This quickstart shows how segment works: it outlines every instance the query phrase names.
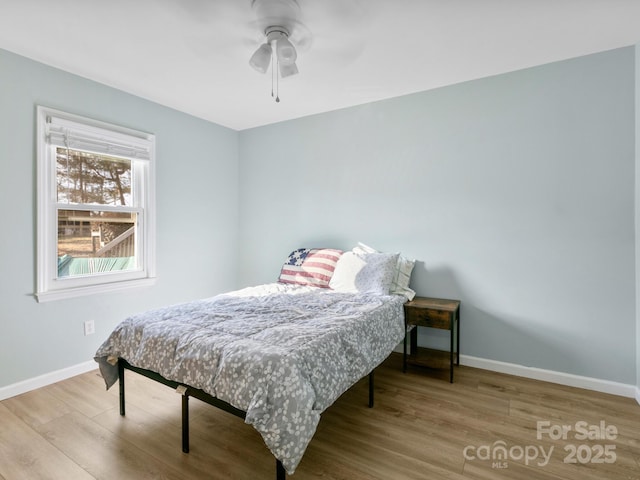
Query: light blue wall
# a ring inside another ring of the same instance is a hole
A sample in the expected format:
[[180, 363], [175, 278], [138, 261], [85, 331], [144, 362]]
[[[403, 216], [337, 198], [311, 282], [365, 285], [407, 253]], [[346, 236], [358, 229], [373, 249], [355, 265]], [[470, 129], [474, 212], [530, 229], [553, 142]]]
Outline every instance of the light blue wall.
[[329, 246], [350, 248], [359, 240], [385, 251], [400, 251], [418, 260], [412, 286], [422, 295], [462, 299], [462, 354], [630, 384], [636, 383], [634, 224], [634, 48], [626, 48], [241, 132], [240, 137], [241, 284], [252, 284], [275, 280], [287, 252], [298, 247]]
[[640, 44], [635, 45], [635, 85], [636, 89], [635, 102], [635, 132], [636, 138], [635, 175], [636, 185], [635, 211], [636, 213], [635, 221], [636, 231], [636, 266], [636, 373], [637, 377], [636, 382], [636, 398], [640, 404], [640, 310], [637, 305], [640, 305]]
[[[0, 50], [0, 297], [0, 387], [90, 360], [98, 346], [125, 315], [157, 306], [212, 295], [237, 286], [236, 269], [238, 220], [238, 133], [230, 130], [4, 51]], [[35, 108], [39, 104], [156, 134], [157, 150], [157, 262], [158, 280], [156, 286], [118, 293], [40, 304], [32, 296], [35, 285]], [[96, 335], [84, 337], [83, 321], [95, 319]]]
[[[400, 250], [418, 261], [412, 284], [420, 294], [460, 298], [463, 302], [462, 354], [640, 385], [640, 318], [636, 319], [635, 257], [634, 220], [634, 141], [640, 142], [640, 133], [634, 123], [637, 51], [627, 48], [238, 133], [0, 50], [0, 273], [0, 387], [89, 360], [100, 342], [125, 315], [160, 305], [198, 298], [241, 286], [275, 280], [287, 252], [300, 246], [335, 246], [349, 249], [358, 239], [384, 250]], [[157, 134], [158, 285], [133, 291], [40, 304], [32, 296], [35, 284], [35, 106], [40, 104]], [[83, 337], [81, 324], [88, 318], [96, 320], [96, 335]]]

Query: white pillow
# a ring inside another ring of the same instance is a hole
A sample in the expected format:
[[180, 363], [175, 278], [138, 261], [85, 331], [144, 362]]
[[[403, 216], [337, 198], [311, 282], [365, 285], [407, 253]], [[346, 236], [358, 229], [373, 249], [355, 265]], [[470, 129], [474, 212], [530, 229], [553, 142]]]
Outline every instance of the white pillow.
[[373, 253], [359, 254], [352, 252], [344, 252], [337, 263], [328, 287], [337, 291], [346, 292], [372, 293], [383, 295], [388, 295], [397, 264], [398, 254]]
[[[412, 271], [415, 265], [415, 260], [411, 260], [406, 258], [399, 254], [394, 275], [390, 289], [390, 293], [404, 295], [408, 300], [412, 300], [415, 296], [416, 292], [409, 288], [409, 285]], [[357, 254], [374, 253], [378, 253], [378, 251], [368, 245], [358, 242], [357, 246], [353, 248], [353, 252]]]

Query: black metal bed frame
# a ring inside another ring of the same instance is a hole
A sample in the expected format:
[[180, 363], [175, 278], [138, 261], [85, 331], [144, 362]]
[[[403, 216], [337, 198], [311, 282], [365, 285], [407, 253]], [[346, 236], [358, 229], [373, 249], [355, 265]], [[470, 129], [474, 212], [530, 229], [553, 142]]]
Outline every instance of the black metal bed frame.
[[[182, 400], [182, 451], [189, 454], [189, 396], [194, 397], [208, 404], [216, 407], [243, 419], [246, 419], [246, 412], [235, 407], [209, 394], [202, 390], [167, 379], [155, 372], [137, 367], [133, 366], [123, 359], [119, 357], [118, 362], [119, 394], [119, 399], [120, 415], [125, 416], [125, 369], [130, 370], [174, 389], [181, 394]], [[374, 406], [374, 369], [368, 374], [369, 384], [369, 409]], [[280, 460], [276, 458], [276, 480], [285, 480], [286, 476], [285, 470]]]

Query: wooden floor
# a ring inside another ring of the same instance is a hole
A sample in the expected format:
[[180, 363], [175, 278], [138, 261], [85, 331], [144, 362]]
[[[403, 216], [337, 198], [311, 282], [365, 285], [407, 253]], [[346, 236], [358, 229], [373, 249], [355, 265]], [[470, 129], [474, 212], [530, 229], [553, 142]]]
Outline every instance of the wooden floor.
[[[413, 368], [403, 375], [400, 356], [394, 353], [376, 372], [374, 409], [367, 408], [367, 380], [360, 381], [323, 414], [319, 427], [292, 480], [319, 479], [365, 480], [438, 479], [640, 479], [640, 407], [635, 400], [464, 367], [456, 367], [455, 384], [448, 384], [448, 372]], [[0, 480], [30, 479], [274, 479], [276, 463], [257, 432], [238, 418], [192, 398], [191, 403], [191, 454], [181, 453], [180, 396], [167, 387], [127, 371], [127, 417], [119, 417], [117, 387], [105, 392], [103, 381], [95, 371], [0, 402]], [[562, 424], [572, 427], [564, 439], [551, 439], [548, 433], [561, 433]], [[581, 439], [582, 429], [599, 438]], [[538, 422], [547, 422], [548, 430], [537, 429]], [[505, 447], [506, 456], [490, 458], [501, 452], [500, 447]]]

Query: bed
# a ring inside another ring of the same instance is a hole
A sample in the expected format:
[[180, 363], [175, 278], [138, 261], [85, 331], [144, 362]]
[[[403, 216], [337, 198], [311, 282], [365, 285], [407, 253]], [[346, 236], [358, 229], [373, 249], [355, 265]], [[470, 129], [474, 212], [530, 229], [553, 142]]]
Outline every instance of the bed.
[[162, 308], [131, 316], [118, 325], [94, 356], [108, 389], [120, 379], [121, 412], [124, 416], [124, 369], [130, 369], [177, 389], [183, 396], [183, 450], [188, 451], [188, 397], [193, 396], [241, 417], [258, 431], [276, 460], [277, 479], [294, 473], [316, 429], [322, 412], [355, 383], [372, 372], [404, 338], [403, 305], [407, 298], [392, 291], [391, 284], [399, 259], [398, 255], [371, 253], [354, 256], [359, 268], [353, 268], [350, 254], [339, 252], [320, 284], [310, 264], [319, 262], [312, 252], [322, 249], [305, 249], [302, 260], [292, 253], [283, 267], [278, 282], [243, 289], [200, 300]]

